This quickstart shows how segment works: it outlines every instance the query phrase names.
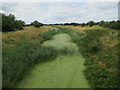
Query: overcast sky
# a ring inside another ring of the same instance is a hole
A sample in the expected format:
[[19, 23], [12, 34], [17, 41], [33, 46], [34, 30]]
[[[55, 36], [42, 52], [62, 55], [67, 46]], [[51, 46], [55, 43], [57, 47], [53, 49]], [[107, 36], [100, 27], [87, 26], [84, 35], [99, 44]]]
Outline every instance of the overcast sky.
[[82, 23], [83, 22], [87, 22], [92, 20], [95, 21], [99, 21], [103, 20], [107, 21], [118, 20], [118, 3], [116, 2], [3, 2], [2, 5], [2, 10], [0, 10], [1, 13], [9, 14], [11, 13], [16, 16], [16, 19], [20, 19], [25, 21], [26, 23], [30, 23], [35, 20], [37, 20], [43, 23], [47, 23], [45, 24], [52, 23], [57, 23], [74, 22], [78, 22]]

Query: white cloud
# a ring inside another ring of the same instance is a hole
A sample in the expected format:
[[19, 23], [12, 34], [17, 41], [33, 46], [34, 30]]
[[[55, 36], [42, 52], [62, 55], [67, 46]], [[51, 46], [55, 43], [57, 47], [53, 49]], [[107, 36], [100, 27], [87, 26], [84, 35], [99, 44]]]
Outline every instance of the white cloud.
[[2, 10], [0, 10], [0, 13], [4, 13], [4, 11]]
[[119, 0], [3, 0], [1, 1], [8, 2], [119, 2]]
[[46, 3], [39, 2], [35, 3], [36, 2], [27, 3], [27, 2], [25, 3], [10, 3], [4, 4], [4, 12], [8, 14], [9, 13], [15, 14], [14, 15], [18, 18], [16, 19], [21, 19], [27, 21], [25, 22], [29, 23], [34, 20], [37, 20], [46, 23], [53, 23], [70, 22], [86, 22], [92, 20], [96, 21], [105, 20], [116, 20], [117, 18], [117, 3], [113, 3], [107, 2], [108, 3], [98, 2], [100, 3], [96, 2], [87, 3], [83, 2], [66, 3], [64, 2], [60, 3], [56, 2]]

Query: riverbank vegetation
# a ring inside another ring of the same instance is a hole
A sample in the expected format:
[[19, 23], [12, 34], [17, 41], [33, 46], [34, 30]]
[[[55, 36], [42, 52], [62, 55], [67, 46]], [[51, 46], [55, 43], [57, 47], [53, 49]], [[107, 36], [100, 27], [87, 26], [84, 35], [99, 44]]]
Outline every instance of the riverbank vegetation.
[[[81, 53], [85, 59], [85, 63], [84, 64], [86, 68], [84, 71], [84, 74], [89, 83], [92, 88], [117, 88], [120, 86], [119, 81], [118, 83], [120, 74], [118, 71], [120, 68], [118, 64], [119, 64], [118, 55], [119, 44], [118, 40], [120, 36], [118, 30], [119, 32], [120, 27], [118, 27], [120, 23], [119, 21], [115, 21], [107, 22], [102, 21], [97, 23], [91, 21], [87, 23], [79, 24], [74, 23], [68, 24], [58, 24], [44, 25], [40, 22], [36, 21], [29, 25], [25, 25], [24, 21], [15, 19], [14, 15], [8, 15], [8, 16], [3, 14], [2, 17], [3, 24], [2, 31], [2, 61], [3, 65], [2, 70], [2, 76], [3, 88], [9, 88], [13, 86], [17, 81], [21, 79], [23, 75], [28, 69], [28, 68], [33, 66], [37, 63], [54, 59], [57, 55], [62, 54], [72, 54], [68, 48], [64, 48], [58, 51], [57, 49], [49, 46], [45, 46], [41, 45], [47, 40], [52, 40], [54, 35], [63, 33], [68, 34], [71, 36], [73, 42], [77, 44], [79, 48], [79, 53]], [[59, 29], [57, 30], [52, 27], [56, 27]], [[14, 31], [15, 32], [10, 32], [10, 31]]]
[[[79, 47], [79, 52], [82, 53], [82, 54], [86, 60], [84, 66], [85, 64], [86, 68], [84, 72], [87, 80], [88, 80], [91, 87], [94, 88], [114, 88], [118, 87], [119, 83], [118, 82], [118, 36], [118, 32], [114, 30], [110, 30], [96, 29], [85, 30], [81, 33], [68, 28], [63, 28], [59, 30], [49, 30], [43, 33], [40, 33], [40, 30], [38, 30], [37, 34], [34, 38], [32, 37], [28, 39], [28, 41], [27, 43], [25, 37], [22, 36], [22, 45], [21, 43], [20, 47], [15, 47], [8, 50], [8, 47], [7, 49], [3, 48], [3, 87], [11, 87], [15, 82], [21, 78], [23, 72], [25, 72], [28, 68], [35, 64], [35, 63], [40, 62], [43, 60], [49, 60], [56, 57], [59, 53], [55, 48], [49, 47], [44, 47], [40, 45], [44, 42], [44, 41], [52, 39], [53, 36], [57, 34], [64, 33], [68, 34], [72, 37], [72, 41], [76, 43]], [[66, 48], [60, 52], [66, 54], [66, 50], [68, 50]], [[6, 40], [2, 40], [5, 42], [2, 44], [6, 43]], [[4, 72], [7, 70], [9, 72]], [[11, 42], [10, 40], [9, 43]], [[39, 31], [39, 35], [38, 33]], [[32, 42], [31, 40], [32, 38]]]
[[[77, 35], [76, 35], [72, 33], [72, 37], [74, 42], [79, 46], [79, 50], [82, 54], [86, 60], [84, 64], [86, 67], [86, 69], [84, 71], [86, 78], [89, 82], [90, 86], [93, 88], [118, 88], [119, 86], [119, 79], [120, 73], [117, 71], [120, 69], [118, 65], [119, 61], [118, 60], [118, 31], [106, 29], [92, 29], [88, 30], [84, 30], [84, 33], [77, 33]], [[77, 38], [78, 37], [80, 38]]]
[[119, 69], [118, 64], [118, 33], [117, 31], [113, 31], [101, 30], [97, 29], [95, 30], [89, 30], [85, 31], [85, 33], [80, 40], [79, 39], [77, 43], [80, 48], [79, 49], [85, 58], [86, 59], [85, 63], [86, 69], [84, 72], [85, 72], [86, 79], [88, 80], [91, 87], [94, 88], [118, 88], [119, 86], [119, 80], [118, 76], [120, 75], [118, 72]]
[[[57, 55], [62, 54], [71, 54], [74, 52], [69, 52], [71, 51], [67, 48], [66, 47], [58, 51], [58, 50], [52, 47], [46, 46], [46, 47], [41, 45], [44, 41], [52, 39], [52, 37], [56, 34], [63, 33], [67, 33], [72, 30], [67, 29], [58, 31], [49, 29], [52, 28], [47, 26], [48, 30], [43, 31], [39, 30], [33, 31], [30, 32], [34, 32], [32, 34], [28, 33], [27, 30], [30, 27], [26, 27], [25, 26], [26, 30], [19, 32], [21, 31], [13, 32], [3, 33], [3, 52], [2, 50], [3, 62], [2, 74], [3, 82], [3, 88], [9, 88], [13, 86], [18, 80], [22, 79], [22, 77], [24, 74], [28, 69], [28, 68], [33, 66], [37, 63], [54, 59]], [[33, 37], [33, 34], [37, 36]], [[46, 28], [45, 25], [44, 27]]]
[[[46, 61], [46, 60], [50, 60], [56, 57], [57, 53], [57, 52], [54, 48], [50, 47], [45, 47], [41, 46], [42, 39], [43, 38], [39, 36], [39, 33], [44, 33], [42, 32], [47, 31], [46, 28], [49, 29], [51, 29], [51, 27], [45, 27], [38, 30], [31, 30], [31, 32], [26, 30], [20, 32], [20, 31], [15, 32], [3, 33], [3, 46], [2, 57], [3, 61], [2, 74], [3, 78], [2, 82], [3, 88], [9, 88], [13, 86], [16, 82], [17, 81], [21, 79], [24, 73], [25, 72], [27, 71], [29, 67], [31, 67], [35, 64], [39, 62]], [[24, 27], [27, 29], [30, 29], [26, 27]], [[44, 31], [39, 31], [42, 30]], [[32, 34], [30, 33], [33, 32]], [[31, 26], [30, 28], [32, 28]]]

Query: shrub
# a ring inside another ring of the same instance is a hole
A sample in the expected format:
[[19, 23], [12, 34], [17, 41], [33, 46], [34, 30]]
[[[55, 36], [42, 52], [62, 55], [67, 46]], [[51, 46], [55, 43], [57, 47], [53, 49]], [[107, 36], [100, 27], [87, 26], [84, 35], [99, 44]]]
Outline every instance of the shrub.
[[53, 31], [49, 30], [48, 31], [43, 33], [44, 34], [40, 34], [40, 37], [41, 35], [44, 41], [47, 40], [53, 39], [52, 38], [52, 36], [58, 33], [57, 32], [56, 30], [51, 30]]
[[35, 21], [30, 24], [33, 25], [35, 27], [40, 28], [38, 27], [43, 26], [43, 24], [37, 21]]
[[117, 21], [105, 22], [100, 22], [103, 23], [99, 25], [107, 28], [115, 29], [119, 30], [120, 28], [120, 21], [119, 20]]
[[90, 27], [94, 26], [95, 25], [94, 21], [89, 21], [88, 24]]

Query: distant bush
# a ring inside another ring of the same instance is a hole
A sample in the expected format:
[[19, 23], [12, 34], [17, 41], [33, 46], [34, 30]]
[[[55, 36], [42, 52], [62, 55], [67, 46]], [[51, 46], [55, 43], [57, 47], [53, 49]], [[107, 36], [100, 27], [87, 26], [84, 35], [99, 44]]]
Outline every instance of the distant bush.
[[37, 21], [35, 21], [30, 24], [33, 25], [35, 27], [40, 28], [38, 27], [43, 26], [43, 24]]
[[71, 25], [75, 26], [79, 25], [79, 23], [71, 23]]
[[4, 32], [13, 31], [17, 29], [19, 30], [23, 29], [24, 23], [25, 25], [24, 21], [19, 20], [15, 20], [15, 16], [11, 14], [8, 15], [2, 14], [2, 31]]
[[120, 21], [119, 20], [115, 21], [103, 21], [103, 20], [99, 22], [90, 21], [86, 23], [71, 23], [57, 24], [53, 24], [56, 25], [71, 25], [75, 26], [80, 25], [81, 27], [88, 26], [93, 27], [91, 26], [97, 25], [102, 26], [108, 28], [119, 30], [120, 28]]
[[109, 22], [104, 22], [103, 27], [105, 27], [115, 29], [119, 30], [120, 28], [120, 21], [113, 21]]
[[82, 23], [81, 26], [84, 27], [85, 25], [85, 23]]
[[94, 21], [90, 21], [86, 24], [89, 25], [91, 27], [95, 25]]
[[99, 26], [104, 26], [102, 25], [106, 22], [102, 20], [103, 21], [99, 22]]

